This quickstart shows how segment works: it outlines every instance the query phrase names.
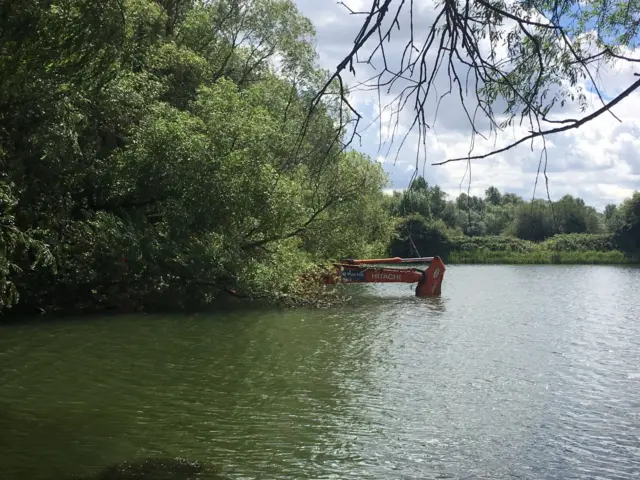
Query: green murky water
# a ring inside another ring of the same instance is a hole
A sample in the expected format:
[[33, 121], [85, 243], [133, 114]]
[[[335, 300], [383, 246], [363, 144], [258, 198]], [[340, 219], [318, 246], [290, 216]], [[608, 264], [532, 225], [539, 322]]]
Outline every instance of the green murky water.
[[617, 267], [563, 267], [449, 266], [441, 299], [415, 299], [409, 285], [353, 286], [356, 297], [352, 306], [332, 310], [260, 311], [202, 316], [131, 316], [31, 323], [0, 326], [0, 479], [52, 480], [71, 474], [90, 476], [113, 463], [151, 456], [180, 457], [217, 464], [226, 479], [252, 479], [597, 478], [637, 478], [640, 474], [640, 269]]

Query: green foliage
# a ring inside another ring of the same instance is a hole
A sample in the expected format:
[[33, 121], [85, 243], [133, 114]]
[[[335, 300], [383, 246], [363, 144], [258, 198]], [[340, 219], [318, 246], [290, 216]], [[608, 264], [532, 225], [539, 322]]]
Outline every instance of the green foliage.
[[502, 194], [496, 187], [492, 186], [485, 191], [485, 196], [486, 202], [487, 202], [492, 205], [500, 205], [502, 198]]
[[162, 0], [132, 0], [97, 2], [82, 0], [26, 1], [3, 3], [0, 16], [0, 165], [3, 175], [0, 186], [0, 311], [12, 304], [27, 311], [111, 308], [196, 308], [210, 303], [232, 288], [241, 296], [275, 299], [308, 294], [298, 280], [299, 274], [340, 256], [359, 256], [382, 253], [393, 233], [394, 221], [388, 214], [382, 189], [388, 181], [379, 165], [357, 152], [340, 152], [335, 129], [340, 114], [331, 102], [324, 102], [309, 119], [305, 138], [299, 136], [314, 89], [327, 75], [314, 65], [313, 28], [289, 0]]
[[635, 260], [640, 261], [640, 191], [636, 191], [630, 198], [624, 201], [620, 207], [620, 227], [616, 230], [614, 241], [619, 248], [627, 253]]
[[18, 201], [13, 197], [11, 186], [0, 180], [0, 310], [10, 307], [19, 301], [20, 293], [15, 282], [17, 278], [28, 274], [40, 265], [51, 268], [55, 271], [55, 264], [47, 245], [37, 238], [40, 232], [32, 230], [22, 231], [15, 226], [15, 209]]
[[556, 231], [554, 224], [553, 213], [549, 204], [543, 201], [538, 201], [528, 205], [522, 205], [518, 210], [515, 220], [515, 235], [519, 238], [534, 241], [541, 241], [552, 236]]
[[614, 204], [609, 204], [605, 207], [604, 214], [604, 224], [605, 230], [609, 232], [614, 232], [620, 230], [624, 224], [624, 220], [622, 217], [622, 213], [618, 206]]
[[488, 206], [484, 218], [484, 223], [486, 227], [486, 235], [499, 235], [508, 231], [508, 229], [513, 229], [515, 225], [514, 222], [518, 211], [518, 207], [509, 203], [504, 204], [493, 204]]
[[555, 263], [578, 264], [617, 264], [628, 263], [632, 260], [614, 247], [612, 234], [561, 234], [553, 237], [543, 242], [534, 242], [506, 236], [463, 238], [454, 244], [454, 251], [449, 258], [450, 263], [460, 263], [549, 264]]
[[483, 250], [495, 252], [504, 252], [527, 253], [539, 248], [554, 251], [599, 251], [603, 252], [615, 250], [611, 234], [559, 234], [543, 242], [534, 242], [527, 240], [523, 240], [512, 236], [458, 237], [455, 243], [455, 249], [461, 251], [466, 251]]
[[549, 239], [543, 243], [546, 249], [567, 252], [586, 252], [591, 251], [604, 252], [613, 251], [616, 247], [611, 234], [559, 234]]
[[429, 256], [439, 255], [446, 260], [453, 247], [453, 238], [458, 234], [448, 228], [444, 222], [440, 220], [428, 220], [419, 215], [415, 214], [404, 219], [399, 225], [397, 231], [397, 236], [392, 242], [390, 246], [390, 254], [394, 256], [406, 257]]
[[[581, 199], [566, 195], [556, 202], [540, 200], [527, 201], [512, 193], [501, 193], [496, 187], [488, 187], [484, 199], [462, 193], [455, 200], [449, 200], [437, 186], [429, 187], [425, 180], [418, 177], [407, 191], [401, 194], [397, 193], [387, 201], [386, 210], [402, 218], [397, 228], [397, 235], [390, 247], [392, 255], [416, 256], [416, 248], [421, 255], [439, 255], [452, 262], [463, 263], [624, 263], [637, 260], [640, 247], [638, 242], [640, 226], [640, 194], [636, 194], [618, 207], [610, 204], [602, 215]], [[415, 199], [418, 193], [431, 208], [425, 212], [418, 209], [408, 210], [404, 206]]]
[[[492, 54], [488, 57], [491, 67], [483, 77], [484, 82], [478, 93], [483, 101], [492, 104], [499, 98], [505, 106], [502, 115], [502, 128], [530, 118], [550, 122], [548, 115], [571, 102], [583, 113], [588, 107], [588, 99], [584, 84], [597, 89], [597, 79], [590, 65], [594, 58], [598, 58], [599, 67], [621, 60], [634, 61], [623, 55], [638, 45], [639, 23], [634, 20], [638, 14], [636, 2], [612, 2], [604, 0], [574, 1], [528, 1], [508, 2], [489, 0], [454, 9], [449, 14], [461, 19], [469, 16], [478, 20], [471, 25], [463, 27], [465, 32], [458, 34], [474, 39], [465, 48], [473, 53], [480, 41], [488, 41]], [[505, 63], [497, 58], [497, 51], [507, 51], [510, 61]]]
[[535, 249], [535, 243], [527, 240], [522, 240], [515, 237], [505, 236], [497, 236], [471, 237], [463, 236], [458, 237], [454, 247], [457, 252], [472, 252], [476, 251], [493, 252], [528, 253]]
[[456, 264], [598, 264], [602, 265], [623, 264], [627, 264], [632, 261], [620, 251], [602, 252], [595, 251], [581, 252], [553, 252], [541, 249], [526, 253], [485, 251], [453, 252], [449, 258], [449, 263]]

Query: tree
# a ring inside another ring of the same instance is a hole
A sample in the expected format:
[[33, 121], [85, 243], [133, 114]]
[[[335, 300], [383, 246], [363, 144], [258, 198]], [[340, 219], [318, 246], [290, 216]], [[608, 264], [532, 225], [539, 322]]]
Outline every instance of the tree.
[[429, 256], [438, 255], [446, 258], [451, 250], [452, 246], [452, 234], [443, 222], [438, 220], [430, 221], [419, 215], [411, 215], [404, 219], [398, 227], [396, 238], [391, 242], [390, 253], [393, 256], [408, 257], [413, 257], [421, 255]]
[[338, 100], [325, 99], [308, 115], [313, 94], [328, 76], [314, 64], [313, 28], [289, 0], [131, 0], [113, 1], [65, 0], [53, 2], [7, 1], [0, 6], [0, 267], [0, 314], [12, 305], [27, 311], [114, 308], [193, 308], [209, 303], [231, 288], [247, 296], [278, 299], [296, 290], [298, 274], [343, 255], [381, 255], [392, 234], [393, 222], [384, 209], [383, 188], [388, 181], [380, 166], [362, 154], [342, 151], [335, 143], [346, 135]]
[[444, 191], [443, 192], [437, 184], [431, 188], [430, 195], [430, 205], [432, 213], [435, 218], [439, 218], [444, 220], [445, 212], [447, 201], [446, 202], [447, 195]]
[[430, 196], [428, 190], [419, 188], [415, 189], [410, 189], [405, 192], [400, 202], [400, 212], [402, 216], [408, 216], [412, 214], [418, 214], [427, 219], [432, 217], [430, 202]]
[[426, 181], [421, 175], [413, 179], [408, 189], [400, 195], [398, 206], [398, 213], [402, 216], [409, 216], [413, 214], [417, 214], [428, 219], [432, 217], [431, 208], [431, 198], [429, 186]]
[[490, 205], [487, 209], [484, 219], [486, 227], [486, 233], [489, 235], [499, 235], [505, 232], [509, 225], [513, 223], [516, 213], [516, 207], [509, 205]]
[[485, 190], [485, 200], [492, 205], [497, 205], [501, 204], [502, 196], [500, 192], [496, 187], [492, 186]]
[[541, 200], [537, 200], [529, 204], [520, 206], [516, 215], [515, 222], [515, 233], [517, 237], [525, 240], [538, 241], [542, 241], [554, 235], [555, 233], [552, 216], [550, 210], [550, 206]]
[[447, 201], [442, 212], [440, 217], [449, 228], [455, 229], [461, 225], [459, 217], [459, 213], [457, 209], [456, 204], [452, 201]]
[[605, 226], [607, 231], [611, 233], [618, 231], [622, 227], [624, 223], [624, 219], [622, 217], [622, 213], [618, 206], [614, 204], [609, 204], [605, 206], [604, 213], [604, 220]]
[[600, 216], [594, 208], [586, 205], [583, 199], [574, 197], [570, 195], [565, 195], [559, 200], [553, 203], [553, 211], [551, 212], [554, 217], [555, 229], [558, 233], [599, 233], [603, 230]]
[[475, 196], [470, 196], [465, 193], [461, 193], [456, 199], [456, 203], [459, 210], [467, 211], [468, 210], [477, 212], [482, 213], [484, 209], [484, 202], [482, 198]]
[[504, 193], [502, 196], [501, 200], [501, 204], [504, 205], [519, 205], [524, 203], [524, 199], [520, 196], [514, 193]]
[[410, 185], [409, 188], [410, 191], [424, 191], [428, 190], [428, 185], [426, 181], [423, 176], [419, 176], [413, 180]]
[[458, 197], [456, 199], [456, 206], [458, 210], [465, 211], [469, 210], [470, 203], [470, 199], [468, 195], [465, 193], [460, 193]]
[[[609, 110], [640, 87], [640, 78], [628, 77], [626, 87], [611, 98], [605, 100], [597, 74], [598, 69], [616, 62], [631, 64], [638, 61], [625, 53], [638, 45], [640, 5], [633, 2], [610, 3], [593, 0], [582, 2], [567, 0], [550, 3], [541, 0], [507, 3], [491, 0], [436, 3], [433, 21], [419, 41], [414, 22], [414, 3], [400, 0], [371, 0], [367, 9], [351, 13], [362, 17], [362, 26], [347, 54], [336, 68], [328, 83], [341, 79], [347, 70], [353, 72], [358, 62], [365, 62], [375, 66], [378, 72], [363, 88], [389, 89], [396, 83], [399, 93], [389, 110], [398, 111], [409, 103], [415, 111], [415, 119], [404, 138], [416, 130], [421, 143], [429, 126], [430, 110], [444, 95], [456, 95], [461, 103], [473, 133], [479, 135], [477, 120], [481, 114], [485, 117], [493, 134], [523, 120], [530, 131], [506, 146], [481, 154], [448, 159], [438, 164], [484, 158], [510, 149], [525, 142], [577, 128], [601, 115], [616, 116]], [[594, 112], [575, 118], [563, 117], [559, 110], [568, 103], [575, 103], [583, 113], [588, 103], [582, 81], [600, 97], [600, 104]], [[406, 34], [407, 44], [398, 63], [387, 57], [386, 42], [396, 38], [398, 29]], [[448, 75], [444, 93], [437, 84], [438, 72]], [[360, 114], [346, 101], [356, 122]], [[500, 103], [506, 107], [498, 114], [493, 110]], [[326, 91], [320, 89], [318, 98]]]
[[615, 235], [615, 240], [620, 249], [637, 259], [640, 258], [640, 191], [636, 191], [631, 197], [625, 200], [619, 208], [621, 215], [622, 223]]
[[554, 214], [555, 214], [559, 229], [563, 233], [584, 233], [587, 229], [586, 212], [584, 203], [581, 199], [577, 199], [570, 195], [566, 195], [554, 204]]

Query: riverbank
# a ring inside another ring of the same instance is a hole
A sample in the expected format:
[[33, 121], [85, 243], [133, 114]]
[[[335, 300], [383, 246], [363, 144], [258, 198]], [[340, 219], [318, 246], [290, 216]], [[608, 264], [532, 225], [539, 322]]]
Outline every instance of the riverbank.
[[626, 254], [617, 248], [613, 236], [608, 234], [565, 234], [555, 236], [542, 242], [535, 242], [519, 239], [511, 236], [455, 237], [450, 239], [447, 260], [449, 264], [595, 264], [607, 265], [636, 264], [640, 263], [640, 259], [635, 256]]
[[512, 264], [527, 265], [543, 264], [606, 265], [640, 264], [638, 261], [626, 256], [621, 251], [573, 251], [561, 252], [545, 250], [526, 252], [473, 250], [475, 251], [452, 252], [448, 259], [448, 264], [501, 264], [508, 265]]

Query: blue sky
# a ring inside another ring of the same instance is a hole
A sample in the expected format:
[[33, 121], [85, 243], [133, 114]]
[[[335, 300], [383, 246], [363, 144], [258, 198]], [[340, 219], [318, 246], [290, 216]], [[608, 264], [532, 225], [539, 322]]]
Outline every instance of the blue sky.
[[[576, 130], [550, 137], [547, 142], [549, 186], [552, 199], [557, 199], [567, 193], [580, 196], [588, 203], [602, 209], [608, 203], [618, 203], [640, 187], [640, 94], [633, 94], [614, 110], [624, 123], [619, 123], [608, 114]], [[424, 175], [430, 184], [438, 183], [449, 195], [455, 196], [469, 188], [469, 177], [466, 173], [466, 161], [442, 166], [430, 166], [433, 162], [466, 155], [471, 138], [469, 126], [459, 101], [453, 96], [440, 105], [437, 121], [428, 134], [426, 158], [420, 157], [420, 174], [425, 163]], [[488, 159], [473, 161], [471, 171], [471, 193], [481, 195], [487, 187], [494, 185], [502, 190], [517, 193], [527, 198], [532, 197], [541, 150], [541, 142], [531, 151], [529, 144]], [[320, 65], [332, 70], [352, 47], [352, 41], [359, 31], [363, 17], [350, 15], [344, 7], [333, 1], [295, 0], [300, 11], [313, 21], [317, 31], [316, 42]], [[406, 188], [415, 168], [417, 139], [409, 139], [393, 165], [401, 137], [395, 138], [396, 145], [386, 157], [386, 148], [378, 152], [380, 128], [374, 123], [354, 147], [380, 161], [391, 180], [393, 188]], [[615, 68], [600, 72], [599, 79], [604, 94], [609, 96], [625, 88], [636, 79], [629, 65], [616, 65]], [[362, 125], [369, 124], [377, 114], [377, 92], [362, 93], [353, 95], [358, 109], [363, 115]], [[407, 39], [407, 30], [398, 32], [388, 48], [390, 58], [399, 57]], [[435, 10], [427, 6], [416, 14], [416, 31], [430, 26]], [[349, 85], [365, 79], [373, 72], [362, 65], [356, 65], [356, 78], [349, 74], [343, 76]], [[474, 153], [483, 153], [492, 149], [494, 142], [493, 137], [489, 143], [476, 139]], [[408, 127], [413, 120], [411, 108], [407, 107], [400, 115], [400, 126]], [[349, 0], [345, 2], [355, 9], [367, 9], [370, 5], [369, 0]], [[516, 131], [498, 135], [497, 144], [504, 143], [521, 133]], [[536, 197], [546, 197], [543, 180], [538, 185]], [[576, 111], [567, 113], [573, 116], [580, 116], [585, 114]], [[589, 98], [594, 108], [598, 107], [595, 98]], [[435, 103], [427, 110], [435, 112]], [[383, 125], [383, 136], [389, 127]], [[422, 5], [432, 5], [425, 1]]]

